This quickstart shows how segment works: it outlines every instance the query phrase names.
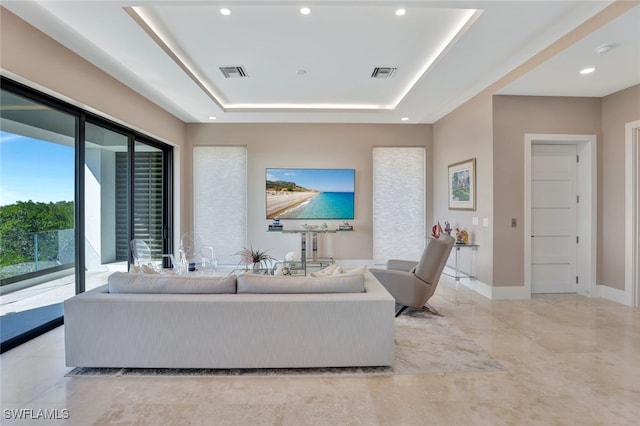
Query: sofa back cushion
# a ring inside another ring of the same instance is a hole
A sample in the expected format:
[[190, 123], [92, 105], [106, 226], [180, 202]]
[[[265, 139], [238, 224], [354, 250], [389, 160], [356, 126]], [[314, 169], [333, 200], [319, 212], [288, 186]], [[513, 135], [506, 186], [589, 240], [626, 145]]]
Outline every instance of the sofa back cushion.
[[360, 293], [365, 291], [364, 280], [364, 274], [355, 275], [320, 277], [315, 277], [303, 276], [299, 277], [293, 276], [268, 276], [249, 273], [245, 273], [238, 276], [237, 281], [237, 293], [244, 293], [292, 294], [311, 293]]
[[183, 275], [146, 274], [134, 273], [117, 272], [112, 274], [108, 278], [108, 287], [110, 293], [150, 293], [159, 294], [163, 293], [186, 294], [211, 294], [236, 293], [236, 276], [215, 277]]

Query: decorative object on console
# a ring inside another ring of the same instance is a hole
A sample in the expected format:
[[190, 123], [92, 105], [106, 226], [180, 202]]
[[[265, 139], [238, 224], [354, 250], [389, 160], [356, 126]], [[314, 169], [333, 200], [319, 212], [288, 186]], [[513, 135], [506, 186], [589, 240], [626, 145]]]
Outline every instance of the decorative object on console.
[[456, 244], [467, 244], [469, 241], [469, 235], [467, 231], [463, 229], [456, 227]]
[[450, 225], [450, 222], [446, 221], [445, 220], [445, 225], [444, 232], [448, 235], [450, 236], [452, 231], [452, 229]]
[[343, 231], [349, 231], [353, 230], [353, 227], [348, 221], [344, 221], [343, 224], [339, 225], [338, 230]]
[[448, 196], [449, 200], [448, 205], [449, 210], [476, 210], [476, 175], [475, 168], [477, 159], [473, 158], [457, 163], [453, 164], [448, 167]]
[[433, 238], [438, 239], [443, 232], [441, 225], [440, 224], [438, 220], [438, 223], [432, 227], [432, 234]]
[[269, 225], [268, 230], [271, 231], [281, 231], [283, 230], [283, 226], [278, 219], [276, 219]]
[[273, 275], [276, 276], [292, 276], [291, 271], [289, 267], [285, 265], [280, 265], [273, 271]]
[[295, 251], [289, 251], [285, 256], [285, 261], [293, 262], [298, 261], [300, 261], [300, 255]]

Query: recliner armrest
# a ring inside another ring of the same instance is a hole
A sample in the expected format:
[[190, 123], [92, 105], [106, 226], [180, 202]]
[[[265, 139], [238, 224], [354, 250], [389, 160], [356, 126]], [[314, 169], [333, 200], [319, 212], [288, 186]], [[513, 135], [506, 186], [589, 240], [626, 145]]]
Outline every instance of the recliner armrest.
[[410, 272], [416, 267], [418, 263], [417, 261], [413, 261], [394, 259], [390, 259], [387, 261], [386, 268], [389, 270], [397, 270], [406, 271]]

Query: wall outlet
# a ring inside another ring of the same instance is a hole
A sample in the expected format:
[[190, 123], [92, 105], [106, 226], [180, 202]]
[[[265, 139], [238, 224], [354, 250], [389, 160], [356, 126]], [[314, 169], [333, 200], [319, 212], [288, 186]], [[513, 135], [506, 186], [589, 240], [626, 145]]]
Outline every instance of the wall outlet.
[[479, 218], [477, 217], [473, 217], [472, 220], [472, 224], [474, 225], [478, 225], [479, 223]]
[[516, 218], [512, 218], [511, 221], [511, 227], [515, 227], [513, 228], [517, 227], [517, 220]]
[[483, 225], [484, 227], [488, 227], [489, 225], [489, 219], [487, 218], [483, 218]]

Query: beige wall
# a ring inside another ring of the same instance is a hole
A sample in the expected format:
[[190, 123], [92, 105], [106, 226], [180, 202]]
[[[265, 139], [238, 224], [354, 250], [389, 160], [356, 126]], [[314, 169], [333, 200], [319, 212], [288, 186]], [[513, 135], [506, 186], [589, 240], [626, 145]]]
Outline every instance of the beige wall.
[[602, 148], [600, 152], [601, 176], [600, 207], [598, 212], [600, 220], [598, 272], [598, 284], [624, 290], [624, 239], [630, 235], [624, 230], [625, 183], [624, 179], [625, 149], [625, 124], [640, 119], [640, 84], [602, 98]]
[[[463, 105], [434, 124], [433, 131], [433, 209], [434, 222], [439, 220], [442, 225], [446, 221], [450, 221], [452, 228], [457, 226], [469, 231], [471, 241], [480, 245], [474, 262], [469, 262], [470, 266], [476, 268], [475, 272], [479, 280], [491, 286], [493, 279], [493, 218], [494, 214], [493, 163], [492, 147], [493, 143], [492, 114], [492, 100], [490, 95], [481, 94]], [[448, 209], [448, 165], [462, 161], [476, 157], [477, 211], [457, 211]], [[479, 225], [472, 225], [472, 217], [478, 217]], [[488, 227], [482, 226], [485, 218], [490, 222]], [[470, 252], [461, 254], [467, 256]]]
[[[495, 227], [494, 232], [494, 259], [500, 259], [494, 263], [494, 286], [524, 286], [524, 252], [525, 236], [523, 232], [524, 220], [524, 139], [525, 133], [551, 134], [595, 134], [601, 146], [600, 112], [601, 98], [542, 97], [519, 96], [495, 96], [493, 104], [494, 116], [494, 194], [495, 199], [494, 212]], [[516, 218], [518, 223], [516, 228], [511, 228], [511, 218]]]
[[10, 78], [16, 78], [21, 82], [79, 106], [121, 123], [164, 141], [179, 146], [184, 142], [184, 124], [178, 119], [80, 57], [4, 8], [0, 7], [0, 65], [4, 75]]
[[[186, 172], [182, 174], [185, 206], [191, 206], [192, 158], [192, 146], [213, 145], [246, 145], [248, 150], [248, 235], [252, 246], [260, 248], [270, 248], [272, 256], [281, 257], [287, 252], [293, 250], [299, 251], [299, 237], [295, 235], [286, 235], [266, 232], [269, 221], [265, 220], [265, 199], [264, 190], [265, 168], [274, 167], [339, 168], [356, 168], [356, 218], [352, 222], [356, 232], [326, 235], [322, 236], [320, 255], [331, 255], [338, 259], [372, 259], [372, 149], [376, 146], [425, 146], [427, 151], [427, 170], [431, 168], [432, 125], [311, 124], [187, 124], [187, 137], [190, 147], [185, 154], [189, 156], [185, 161], [187, 165]], [[191, 229], [193, 212], [189, 211], [183, 219], [182, 229]], [[297, 227], [300, 221], [284, 221], [285, 227]], [[427, 193], [427, 211], [430, 212], [431, 194]], [[327, 221], [331, 225], [339, 225], [337, 221]]]

